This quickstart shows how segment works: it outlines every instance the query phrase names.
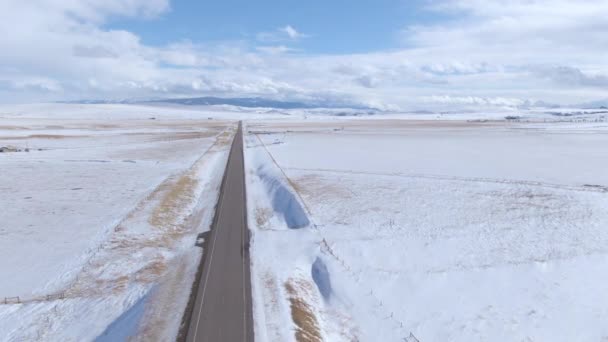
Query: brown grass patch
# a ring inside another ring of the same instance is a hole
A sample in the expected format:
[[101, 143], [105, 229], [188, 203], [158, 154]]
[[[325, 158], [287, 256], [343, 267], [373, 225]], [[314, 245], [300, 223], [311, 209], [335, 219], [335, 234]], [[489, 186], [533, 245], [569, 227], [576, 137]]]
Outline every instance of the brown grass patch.
[[[98, 278], [99, 274], [84, 273], [80, 275], [78, 280], [69, 288], [65, 292], [65, 296], [70, 298], [79, 297], [88, 297], [101, 295], [110, 292], [116, 294], [120, 293], [126, 289], [130, 281], [130, 275], [124, 275], [107, 278]], [[99, 266], [95, 266], [97, 269]]]
[[22, 126], [16, 126], [4, 125], [0, 125], [0, 130], [29, 130], [30, 128]]
[[35, 135], [30, 135], [25, 138], [31, 138], [50, 139], [56, 139], [75, 138], [79, 138], [84, 137], [86, 136], [78, 135], [62, 135], [44, 134], [33, 134]]
[[223, 132], [217, 136], [215, 145], [218, 147], [223, 147], [228, 146], [232, 143], [233, 133], [231, 132], [225, 131]]
[[135, 136], [150, 137], [149, 141], [175, 141], [180, 140], [199, 139], [213, 137], [216, 133], [212, 131], [189, 131], [185, 132], [171, 132], [167, 133], [165, 132], [159, 133], [139, 132], [129, 133], [123, 134], [129, 136]]
[[33, 134], [35, 135], [19, 136], [2, 136], [1, 135], [0, 140], [16, 140], [37, 139], [54, 139], [59, 140], [57, 139], [76, 138], [81, 138], [88, 137], [85, 135], [63, 135], [41, 134]]
[[301, 292], [310, 290], [311, 285], [307, 282], [302, 280], [290, 280], [284, 284], [289, 297], [292, 319], [296, 327], [295, 337], [298, 342], [320, 342], [324, 339], [322, 339], [318, 321], [311, 307], [301, 295]]
[[319, 197], [351, 198], [355, 195], [349, 188], [333, 182], [328, 181], [319, 174], [308, 174], [295, 178], [292, 184], [297, 192], [308, 197], [318, 198]]
[[149, 220], [149, 223], [156, 227], [163, 229], [174, 228], [174, 222], [179, 209], [180, 208], [186, 205], [193, 195], [193, 190], [197, 184], [197, 180], [193, 178], [190, 174], [185, 174], [179, 178], [167, 193], [165, 194], [160, 203], [154, 210]]
[[139, 282], [143, 282], [147, 283], [155, 281], [164, 273], [167, 268], [166, 263], [160, 258], [153, 261], [138, 271], [135, 275], [135, 280]]
[[121, 276], [112, 281], [113, 287], [112, 291], [113, 290], [115, 292], [120, 292], [126, 289], [127, 285], [129, 281], [129, 277], [125, 275], [126, 276]]

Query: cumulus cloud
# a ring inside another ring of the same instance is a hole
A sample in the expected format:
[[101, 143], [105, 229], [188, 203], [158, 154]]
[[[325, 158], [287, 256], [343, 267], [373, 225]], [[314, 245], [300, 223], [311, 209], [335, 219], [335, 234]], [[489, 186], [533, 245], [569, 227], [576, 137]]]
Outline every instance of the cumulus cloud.
[[578, 86], [608, 88], [608, 76], [603, 74], [588, 74], [583, 72], [578, 68], [562, 66], [548, 68], [546, 67], [538, 67], [535, 71], [539, 76], [550, 80], [559, 85], [566, 86]]
[[462, 96], [438, 95], [432, 96], [426, 96], [422, 97], [423, 101], [433, 104], [464, 105], [494, 106], [514, 107], [523, 105], [526, 102], [516, 98], [492, 97]]
[[354, 79], [355, 81], [356, 82], [362, 86], [368, 88], [373, 88], [376, 86], [377, 82], [374, 78], [368, 75], [364, 75]]
[[52, 79], [39, 78], [35, 79], [7, 80], [0, 80], [0, 89], [11, 91], [19, 91], [42, 92], [56, 92], [61, 90], [60, 84], [56, 81]]
[[117, 29], [107, 29], [104, 24], [113, 17], [153, 20], [170, 10], [169, 0], [5, 0], [0, 3], [0, 32], [11, 32], [0, 36], [0, 101], [12, 101], [17, 93], [28, 100], [55, 99], [147, 97], [188, 95], [263, 96], [276, 98], [366, 104], [384, 108], [405, 108], [439, 103], [445, 105], [516, 106], [528, 99], [552, 102], [583, 102], [604, 98], [608, 80], [608, 63], [605, 58], [608, 24], [604, 14], [608, 12], [608, 0], [435, 0], [426, 2], [426, 10], [448, 18], [443, 21], [404, 27], [399, 34], [404, 45], [389, 51], [374, 51], [356, 54], [312, 54], [292, 47], [305, 38], [314, 39], [290, 25], [263, 32], [248, 40], [214, 43], [178, 41], [162, 46], [148, 46], [134, 33]]
[[116, 58], [118, 55], [106, 47], [101, 46], [97, 45], [98, 46], [93, 46], [75, 45], [73, 48], [73, 55], [77, 57], [92, 58]]
[[471, 62], [526, 62], [531, 63], [547, 61], [557, 64], [573, 57], [581, 57], [581, 62], [598, 60], [591, 53], [603, 51], [608, 43], [608, 36], [604, 34], [608, 28], [608, 23], [605, 19], [605, 13], [608, 13], [608, 0], [584, 0], [575, 2], [562, 0], [440, 0], [431, 2], [428, 10], [440, 12], [445, 15], [450, 15], [455, 18], [439, 24], [406, 27], [401, 34], [406, 43], [440, 52], [449, 52], [453, 54], [444, 56]]

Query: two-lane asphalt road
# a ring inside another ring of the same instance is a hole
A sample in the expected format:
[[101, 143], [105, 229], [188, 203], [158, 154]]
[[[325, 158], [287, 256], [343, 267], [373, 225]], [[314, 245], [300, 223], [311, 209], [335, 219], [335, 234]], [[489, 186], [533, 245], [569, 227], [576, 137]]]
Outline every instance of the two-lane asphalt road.
[[216, 342], [249, 342], [254, 340], [251, 298], [249, 245], [249, 231], [247, 227], [242, 125], [240, 123], [230, 151], [214, 222], [205, 253], [203, 267], [186, 338], [187, 342], [199, 342], [203, 341]]

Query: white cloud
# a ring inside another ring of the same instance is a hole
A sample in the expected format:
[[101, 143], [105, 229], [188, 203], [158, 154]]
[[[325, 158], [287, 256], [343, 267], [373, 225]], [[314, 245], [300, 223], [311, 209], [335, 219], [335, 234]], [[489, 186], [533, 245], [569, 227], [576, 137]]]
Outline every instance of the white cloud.
[[405, 45], [399, 49], [358, 54], [326, 55], [305, 54], [291, 46], [307, 36], [289, 25], [272, 31], [258, 34], [255, 40], [204, 44], [182, 41], [159, 47], [144, 45], [138, 36], [128, 31], [104, 29], [103, 23], [115, 16], [151, 19], [171, 9], [168, 0], [6, 0], [0, 3], [0, 32], [11, 32], [0, 36], [0, 101], [93, 98], [148, 97], [186, 95], [266, 96], [285, 99], [352, 102], [388, 108], [429, 106], [432, 102], [448, 105], [510, 106], [532, 98], [555, 102], [584, 102], [605, 98], [608, 85], [608, 62], [606, 58], [608, 23], [602, 14], [608, 13], [608, 0], [585, 0], [574, 2], [562, 0], [429, 0], [429, 11], [437, 11], [452, 18], [439, 23], [406, 27], [401, 33]]
[[309, 35], [300, 32], [290, 25], [286, 25], [277, 29], [273, 31], [267, 32], [261, 32], [256, 35], [257, 40], [261, 42], [281, 42], [292, 41], [292, 42], [300, 40], [300, 39], [309, 37]]
[[278, 30], [280, 30], [285, 33], [290, 39], [295, 40], [302, 38], [307, 37], [307, 35], [301, 33], [296, 30], [296, 29], [289, 25], [288, 25]]
[[538, 67], [535, 71], [539, 76], [552, 81], [558, 85], [565, 86], [573, 86], [596, 87], [608, 89], [608, 75], [600, 74], [587, 74], [576, 68], [564, 66], [559, 66], [557, 67]]
[[431, 96], [426, 96], [422, 97], [421, 100], [430, 104], [464, 105], [493, 106], [500, 106], [513, 107], [522, 105], [526, 102], [520, 99], [514, 98], [492, 97], [463, 96], [438, 95]]
[[77, 57], [92, 58], [116, 58], [118, 55], [106, 47], [100, 46], [99, 45], [95, 46], [73, 45], [73, 55]]
[[39, 8], [49, 12], [62, 13], [76, 18], [85, 22], [93, 22], [97, 23], [102, 22], [110, 16], [126, 16], [131, 17], [142, 16], [148, 18], [153, 18], [169, 10], [169, 0], [31, 0], [27, 2], [32, 5], [33, 9]]

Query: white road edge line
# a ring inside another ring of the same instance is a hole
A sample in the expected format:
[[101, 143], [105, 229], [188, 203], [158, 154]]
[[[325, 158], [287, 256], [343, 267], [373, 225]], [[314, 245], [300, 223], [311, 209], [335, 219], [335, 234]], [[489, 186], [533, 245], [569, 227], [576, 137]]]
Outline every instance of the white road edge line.
[[[247, 207], [245, 204], [245, 216], [243, 219], [243, 223], [241, 231], [242, 245], [242, 260], [243, 298], [244, 307], [243, 314], [243, 329], [244, 342], [247, 342], [247, 311], [246, 290], [245, 263], [247, 259], [245, 255], [245, 230], [247, 226], [246, 223]], [[245, 193], [246, 181], [245, 175], [246, 175], [244, 162], [245, 144], [242, 129], [242, 122], [241, 125], [241, 142], [242, 152], [243, 180], [243, 194], [245, 197]], [[246, 204], [247, 199], [246, 196], [244, 200]]]

